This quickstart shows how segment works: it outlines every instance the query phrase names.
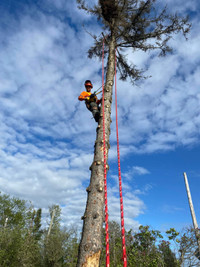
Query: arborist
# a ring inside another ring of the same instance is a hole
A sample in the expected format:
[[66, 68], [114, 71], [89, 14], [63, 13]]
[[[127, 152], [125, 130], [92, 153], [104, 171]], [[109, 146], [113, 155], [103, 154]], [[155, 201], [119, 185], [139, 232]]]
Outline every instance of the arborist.
[[85, 100], [86, 107], [91, 111], [96, 122], [99, 122], [100, 113], [100, 109], [99, 105], [101, 102], [101, 98], [100, 101], [97, 97], [95, 91], [92, 95], [91, 90], [93, 87], [93, 86], [90, 80], [86, 80], [84, 86], [85, 84], [86, 91], [83, 91], [78, 98], [81, 101]]

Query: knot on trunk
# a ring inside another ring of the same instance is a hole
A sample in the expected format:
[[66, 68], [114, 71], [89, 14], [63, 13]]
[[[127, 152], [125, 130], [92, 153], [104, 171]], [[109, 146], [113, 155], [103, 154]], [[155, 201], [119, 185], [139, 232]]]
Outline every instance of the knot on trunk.
[[94, 212], [93, 215], [93, 219], [97, 219], [99, 217], [99, 213], [98, 212]]
[[87, 192], [91, 192], [91, 186], [88, 186], [86, 189]]
[[84, 220], [86, 217], [85, 213], [81, 218], [81, 220]]

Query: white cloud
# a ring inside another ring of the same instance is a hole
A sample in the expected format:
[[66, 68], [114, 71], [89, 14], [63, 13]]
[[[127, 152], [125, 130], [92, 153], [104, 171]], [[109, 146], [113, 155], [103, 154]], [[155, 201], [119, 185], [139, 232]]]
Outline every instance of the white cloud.
[[[181, 146], [198, 142], [197, 138], [199, 134], [198, 128], [199, 116], [198, 108], [199, 104], [199, 94], [200, 72], [199, 68], [200, 54], [197, 50], [197, 40], [196, 31], [198, 27], [195, 23], [193, 27], [188, 41], [185, 41], [183, 37], [174, 38], [172, 44], [175, 50], [175, 53], [165, 58], [157, 58], [155, 55], [148, 60], [149, 67], [147, 74], [153, 76], [146, 80], [138, 87], [134, 87], [128, 84], [124, 84], [118, 81], [118, 93], [119, 117], [119, 127], [120, 129], [119, 134], [121, 144], [131, 144], [136, 145], [138, 153], [152, 152], [154, 151], [174, 149], [175, 146]], [[136, 63], [138, 57], [142, 55], [134, 54]]]
[[[77, 98], [81, 90], [85, 79], [92, 79], [97, 89], [101, 84], [101, 63], [95, 59], [90, 60], [86, 57], [86, 53], [93, 40], [84, 30], [81, 25], [84, 20], [87, 30], [98, 35], [101, 31], [100, 26], [95, 23], [92, 17], [77, 9], [75, 1], [50, 0], [41, 2], [38, 7], [31, 6], [23, 9], [18, 18], [4, 12], [0, 35], [4, 37], [0, 45], [0, 56], [1, 60], [0, 69], [1, 80], [0, 87], [0, 187], [2, 191], [23, 198], [32, 200], [36, 205], [46, 208], [52, 203], [63, 204], [63, 219], [70, 223], [79, 222], [84, 210], [86, 199], [85, 184], [89, 182], [89, 167], [92, 162], [96, 124], [83, 103], [78, 102]], [[199, 29], [199, 22], [195, 21], [188, 41], [186, 43], [182, 37], [174, 38], [171, 42], [175, 49], [175, 53], [165, 58], [157, 58], [155, 53], [146, 54], [139, 52], [128, 54], [129, 60], [143, 68], [149, 67], [147, 74], [152, 76], [137, 87], [125, 82], [118, 81], [119, 130], [120, 143], [120, 154], [122, 158], [133, 153], [150, 153], [161, 150], [165, 151], [173, 149], [177, 146], [192, 145], [199, 142], [199, 128], [200, 116], [198, 110], [200, 99], [199, 87], [200, 83], [200, 70], [198, 66], [200, 58], [198, 33]], [[145, 210], [145, 203], [137, 196], [146, 190], [135, 191], [135, 196], [131, 193], [132, 189], [129, 184], [134, 175], [142, 175], [150, 173], [144, 166], [133, 166], [131, 170], [125, 173], [124, 194], [125, 210], [127, 225], [132, 228], [140, 224], [134, 219]], [[110, 208], [111, 218], [115, 219], [119, 218], [117, 187], [113, 187], [110, 197]], [[109, 155], [112, 164], [116, 156], [115, 116], [113, 111], [112, 118], [111, 148]]]
[[146, 169], [142, 167], [136, 166], [134, 166], [133, 169], [133, 173], [139, 174], [140, 175], [149, 174], [149, 171]]
[[[184, 1], [178, 0], [175, 2], [172, 0], [168, 0], [165, 2], [167, 2], [167, 6], [169, 10], [173, 10], [174, 12], [178, 12], [180, 15], [181, 13], [184, 14], [187, 10], [187, 12], [196, 11], [197, 11], [199, 6], [198, 7], [198, 2], [195, 0], [188, 1]], [[162, 1], [160, 0], [158, 0], [158, 4], [161, 4], [163, 7], [163, 3], [165, 5], [166, 3]]]
[[163, 205], [162, 210], [164, 213], [175, 213], [184, 211], [184, 208], [176, 207], [178, 206], [172, 206], [165, 204], [167, 205]]

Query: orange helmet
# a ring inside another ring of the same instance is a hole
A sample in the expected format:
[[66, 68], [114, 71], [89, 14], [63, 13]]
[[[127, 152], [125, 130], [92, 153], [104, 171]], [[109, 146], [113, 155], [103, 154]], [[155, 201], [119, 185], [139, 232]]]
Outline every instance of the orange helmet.
[[89, 86], [92, 88], [93, 88], [93, 86], [90, 80], [86, 80], [84, 85], [86, 86], [84, 87]]

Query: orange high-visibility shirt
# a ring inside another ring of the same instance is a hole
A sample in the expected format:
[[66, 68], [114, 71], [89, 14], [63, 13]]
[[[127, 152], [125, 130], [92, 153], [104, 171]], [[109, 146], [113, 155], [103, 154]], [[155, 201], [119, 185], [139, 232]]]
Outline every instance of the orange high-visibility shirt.
[[93, 93], [89, 92], [83, 91], [78, 98], [81, 102], [82, 101], [84, 100], [92, 94]]

